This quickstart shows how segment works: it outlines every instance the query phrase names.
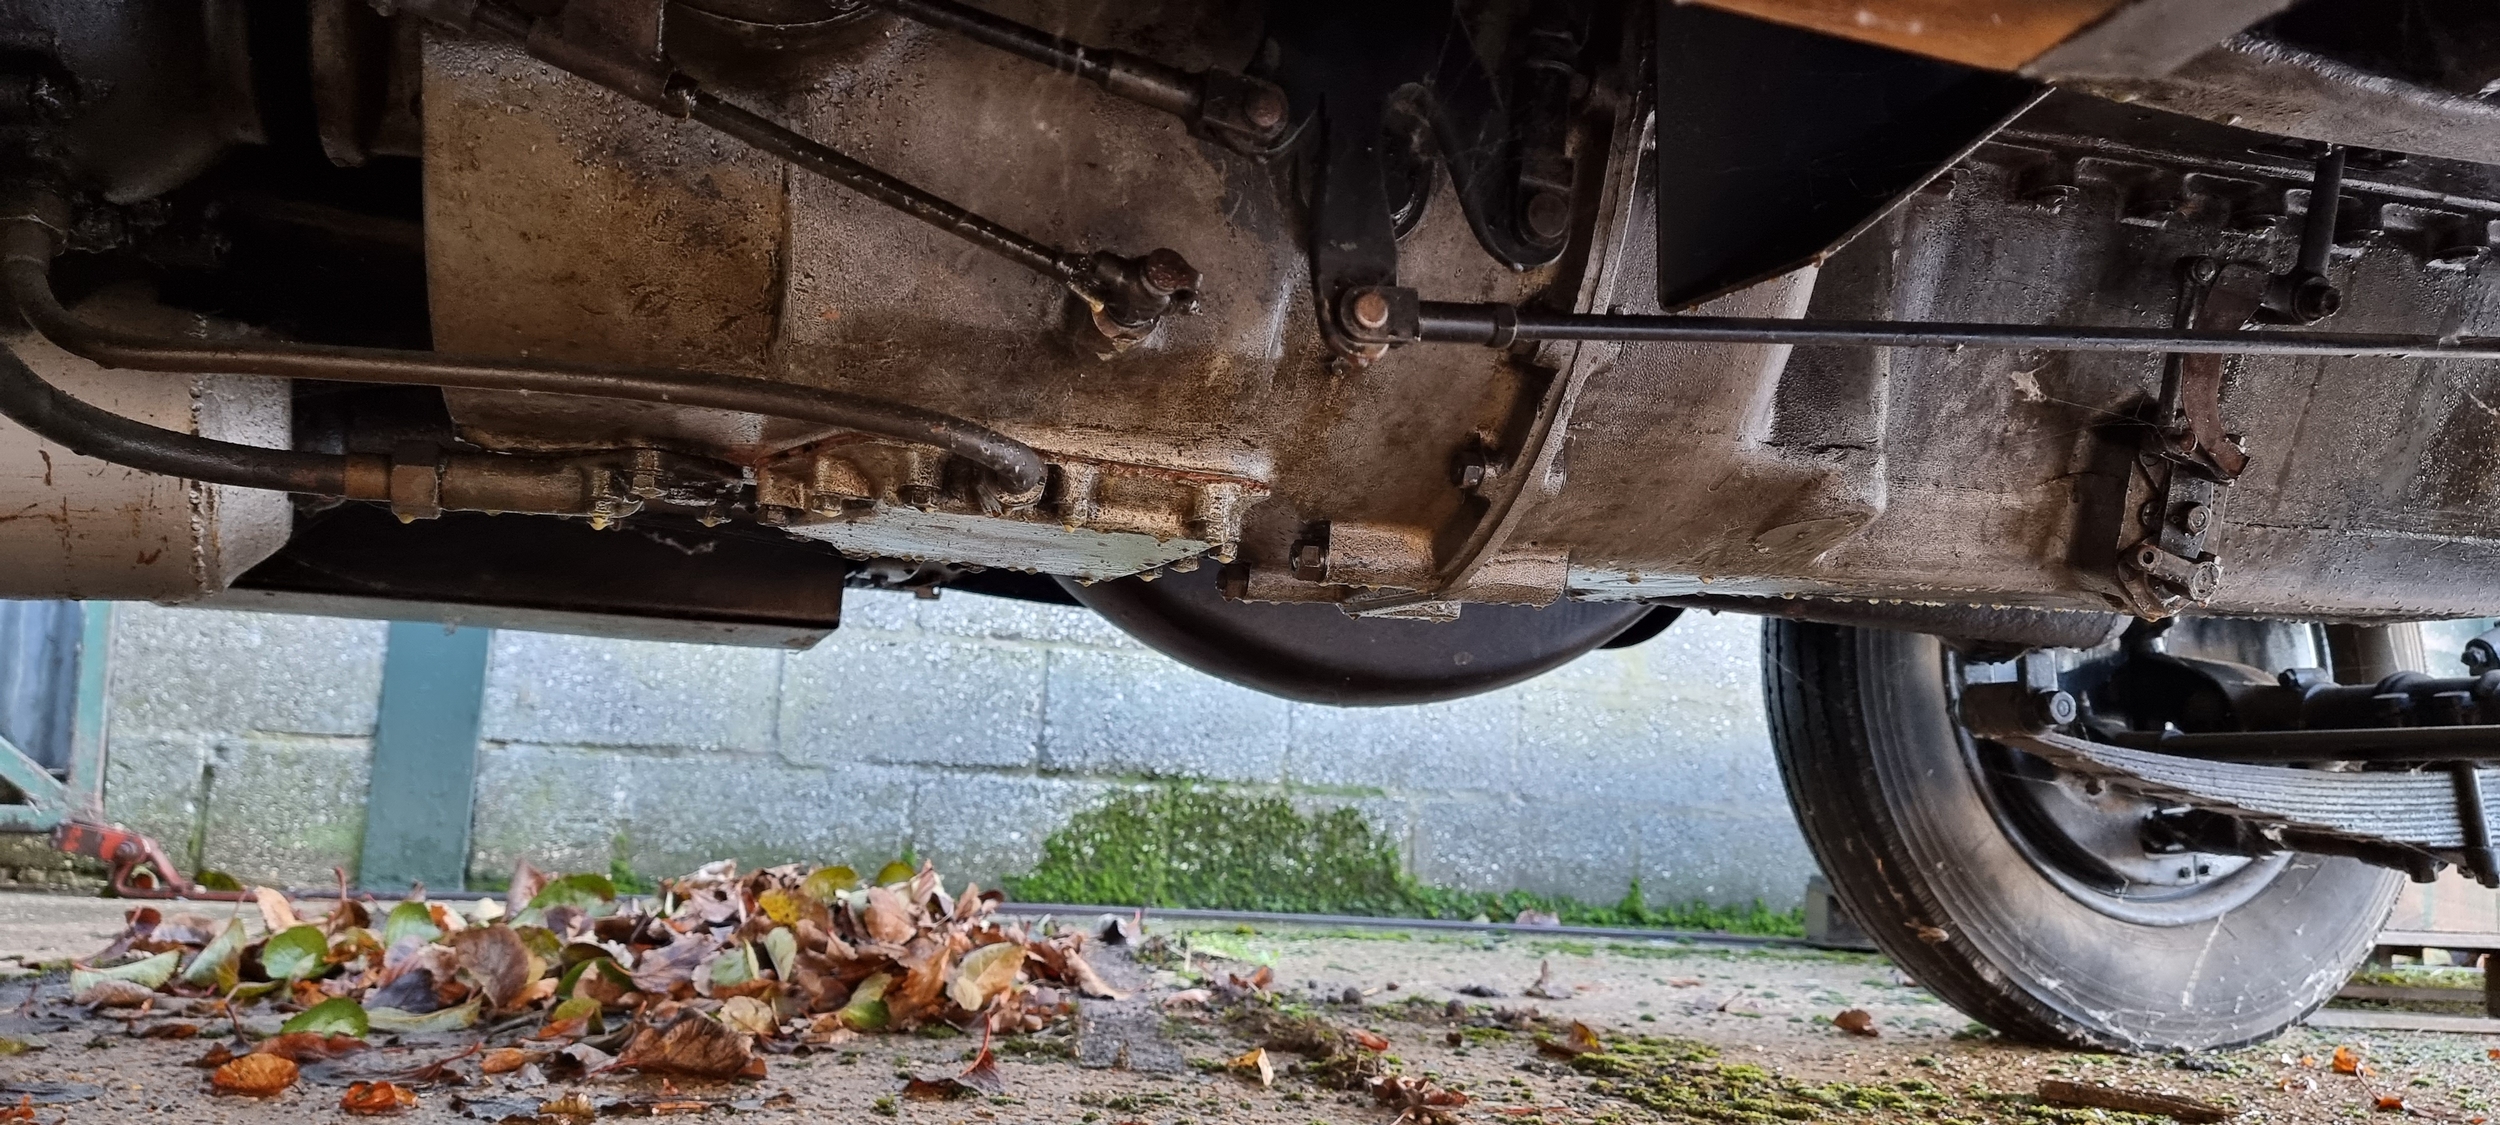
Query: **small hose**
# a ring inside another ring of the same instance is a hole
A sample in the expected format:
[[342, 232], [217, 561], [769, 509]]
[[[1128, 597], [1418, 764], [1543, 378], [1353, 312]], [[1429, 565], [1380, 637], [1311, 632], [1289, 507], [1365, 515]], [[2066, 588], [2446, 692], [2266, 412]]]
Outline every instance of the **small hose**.
[[95, 326], [66, 311], [49, 283], [54, 232], [36, 218], [0, 218], [0, 285], [32, 328], [65, 350], [107, 367], [192, 374], [207, 373], [567, 395], [726, 410], [836, 427], [937, 448], [980, 465], [996, 476], [1002, 493], [1029, 493], [1044, 482], [1044, 461], [1032, 447], [975, 423], [942, 413], [819, 388], [722, 373], [534, 360], [521, 361], [406, 350], [257, 342], [214, 342], [156, 338]]
[[218, 484], [324, 496], [347, 496], [348, 456], [268, 449], [204, 438], [143, 423], [90, 405], [66, 394], [40, 377], [11, 350], [0, 346], [0, 414], [42, 438], [77, 454], [147, 472]]

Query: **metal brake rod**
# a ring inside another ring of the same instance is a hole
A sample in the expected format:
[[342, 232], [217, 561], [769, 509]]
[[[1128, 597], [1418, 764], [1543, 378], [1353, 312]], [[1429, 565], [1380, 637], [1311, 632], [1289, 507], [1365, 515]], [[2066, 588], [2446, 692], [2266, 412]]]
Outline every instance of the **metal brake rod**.
[[2085, 326], [2054, 326], [1943, 322], [1844, 321], [1683, 315], [1619, 315], [1550, 313], [1497, 304], [1423, 301], [1419, 303], [1414, 341], [1498, 347], [1544, 341], [1719, 343], [1906, 348], [1995, 348], [2082, 351], [2500, 359], [2500, 338], [2333, 332], [2237, 332]]

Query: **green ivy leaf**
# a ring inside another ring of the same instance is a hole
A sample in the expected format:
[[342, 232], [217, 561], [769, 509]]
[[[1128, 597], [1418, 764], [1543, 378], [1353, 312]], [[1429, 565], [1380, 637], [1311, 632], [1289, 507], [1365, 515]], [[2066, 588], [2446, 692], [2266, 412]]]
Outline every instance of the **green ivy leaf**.
[[329, 942], [318, 926], [298, 925], [272, 937], [264, 944], [261, 955], [262, 968], [273, 981], [291, 982], [310, 978], [325, 969]]
[[246, 928], [239, 919], [230, 919], [219, 933], [191, 959], [180, 975], [182, 983], [195, 986], [212, 984], [217, 981], [222, 970], [238, 961], [248, 942]]
[[386, 917], [382, 941], [386, 951], [404, 938], [414, 936], [428, 942], [434, 941], [442, 936], [443, 930], [434, 923], [428, 903], [408, 900], [395, 906]]
[[568, 905], [583, 909], [595, 915], [605, 912], [602, 908], [614, 902], [617, 893], [611, 878], [595, 872], [569, 875], [549, 882], [527, 905], [526, 909], [542, 911], [555, 906]]
[[887, 974], [879, 973], [866, 978], [856, 986], [848, 1003], [835, 1014], [844, 1026], [860, 1031], [876, 1031], [885, 1029], [889, 1019], [888, 1009], [882, 998], [891, 979]]
[[475, 1026], [482, 1010], [483, 997], [473, 997], [463, 1004], [421, 1015], [390, 1008], [375, 1008], [366, 1013], [371, 1029], [396, 1034], [432, 1034], [463, 1030]]
[[369, 1033], [371, 1025], [367, 1011], [354, 1000], [346, 997], [336, 997], [319, 1003], [288, 1019], [280, 1026], [281, 1033], [308, 1032], [321, 1035], [345, 1035], [361, 1038]]

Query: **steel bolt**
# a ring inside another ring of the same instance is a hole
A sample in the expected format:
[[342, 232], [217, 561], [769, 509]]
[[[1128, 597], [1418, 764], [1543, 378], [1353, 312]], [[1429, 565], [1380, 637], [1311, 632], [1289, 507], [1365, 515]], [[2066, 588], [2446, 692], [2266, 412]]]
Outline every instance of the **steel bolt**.
[[1315, 582], [1326, 581], [1328, 574], [1328, 558], [1326, 549], [1317, 543], [1304, 542], [1295, 546], [1292, 558], [1292, 572], [1294, 577], [1302, 581]]
[[1568, 232], [1570, 217], [1570, 203], [1557, 191], [1541, 190], [1534, 193], [1527, 201], [1522, 214], [1526, 232], [1537, 241], [1550, 242], [1562, 239]]
[[1158, 295], [1167, 296], [1181, 291], [1194, 289], [1202, 282], [1202, 274], [1178, 253], [1169, 249], [1159, 248], [1147, 254], [1142, 269], [1142, 277], [1147, 287]]
[[2210, 600], [2218, 591], [2223, 576], [2219, 563], [2209, 560], [2196, 564], [2192, 569], [2187, 586], [2187, 595], [2192, 601], [2203, 602]]
[[2051, 726], [2062, 726], [2073, 723], [2079, 717], [2079, 706], [2073, 695], [2061, 690], [2049, 689], [2032, 692], [2028, 698], [2030, 717], [2036, 722]]
[[2210, 284], [2219, 277], [2219, 265], [2214, 259], [2206, 257], [2198, 257], [2190, 260], [2188, 270], [2190, 277], [2199, 284]]
[[2179, 523], [2181, 528], [2191, 535], [2204, 535], [2210, 527], [2212, 515], [2210, 505], [2192, 502], [2182, 506], [2179, 515]]
[[1377, 331], [1387, 326], [1390, 315], [1390, 305], [1386, 296], [1376, 290], [1367, 289], [1357, 293], [1348, 304], [1348, 312], [1350, 319], [1355, 326], [1366, 331]]
[[1248, 95], [1243, 107], [1245, 119], [1254, 127], [1261, 130], [1273, 129], [1284, 121], [1288, 107], [1284, 93], [1272, 87], [1259, 87]]

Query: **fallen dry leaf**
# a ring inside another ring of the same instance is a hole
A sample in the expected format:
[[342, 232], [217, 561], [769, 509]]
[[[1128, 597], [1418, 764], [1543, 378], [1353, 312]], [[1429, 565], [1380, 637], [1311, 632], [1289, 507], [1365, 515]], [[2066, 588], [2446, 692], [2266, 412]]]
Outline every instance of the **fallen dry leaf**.
[[2376, 1097], [2374, 1105], [2375, 1112], [2403, 1112], [2407, 1109], [2405, 1096], [2397, 1094], [2387, 1094]]
[[335, 1058], [367, 1049], [368, 1044], [352, 1036], [342, 1034], [325, 1036], [314, 1032], [292, 1032], [270, 1037], [253, 1050], [255, 1054], [272, 1055], [294, 1062]]
[[1193, 988], [1175, 992], [1165, 997], [1162, 1003], [1166, 1009], [1202, 1008], [1212, 1001], [1212, 994], [1205, 988]]
[[2076, 1106], [2169, 1117], [2189, 1125], [2207, 1125], [2225, 1120], [2231, 1113], [2222, 1107], [2196, 1099], [2154, 1092], [2129, 1090], [2046, 1079], [2038, 1085], [2036, 1095], [2040, 1101], [2053, 1105]]
[[645, 1027], [637, 1031], [617, 1058], [617, 1065], [630, 1069], [721, 1079], [734, 1078], [760, 1068], [762, 1061], [754, 1056], [748, 1038], [703, 1015], [687, 1011], [662, 1028]]
[[32, 1104], [31, 1095], [21, 1095], [21, 1101], [17, 1106], [0, 1109], [0, 1122], [31, 1122], [35, 1120], [35, 1111]]
[[386, 1081], [351, 1083], [340, 1101], [341, 1109], [353, 1115], [372, 1116], [395, 1114], [414, 1107], [418, 1099], [413, 1092]]
[[1380, 1105], [1398, 1109], [1397, 1125], [1453, 1125], [1459, 1120], [1454, 1110], [1469, 1103], [1464, 1094], [1442, 1088], [1420, 1078], [1403, 1075], [1382, 1075], [1370, 1079], [1367, 1085]]
[[934, 1080], [917, 1078], [910, 1079], [903, 1090], [904, 1096], [917, 1099], [952, 1099], [972, 1095], [995, 1097], [1004, 1095], [1006, 1087], [985, 1036], [983, 1045], [973, 1061], [965, 1070], [954, 1076]]
[[1080, 994], [1090, 998], [1112, 1000], [1124, 999], [1127, 994], [1109, 986], [1099, 975], [1096, 970], [1077, 953], [1072, 950], [1064, 955], [1071, 982]]
[[1583, 1022], [1574, 1020], [1569, 1026], [1564, 1039], [1557, 1040], [1540, 1035], [1536, 1040], [1537, 1045], [1544, 1053], [1565, 1057], [1573, 1057], [1601, 1052], [1605, 1050], [1603, 1043], [1593, 1029]]
[[517, 933], [508, 926], [477, 927], [451, 935], [446, 940], [457, 955], [459, 975], [484, 993], [490, 1006], [500, 1009], [510, 1006], [532, 982], [532, 955]]
[[217, 1093], [256, 1097], [272, 1096], [285, 1090], [297, 1081], [299, 1070], [295, 1062], [275, 1054], [253, 1053], [236, 1058], [217, 1068], [211, 1076], [212, 1084]]
[[103, 979], [91, 983], [74, 994], [71, 1001], [79, 1005], [100, 1008], [135, 1008], [150, 1004], [158, 997], [153, 989], [130, 981], [111, 979]]
[[1274, 1079], [1274, 1068], [1265, 1047], [1259, 1047], [1225, 1062], [1227, 1069], [1245, 1072], [1245, 1077], [1253, 1077], [1262, 1088], [1272, 1087]]
[[867, 890], [861, 921], [868, 935], [876, 941], [899, 945], [911, 939], [915, 932], [908, 904], [894, 890], [878, 885]]
[[1570, 998], [1571, 993], [1566, 989], [1557, 988], [1551, 983], [1550, 960], [1541, 958], [1538, 978], [1527, 989], [1523, 990], [1523, 995], [1536, 998], [1561, 1000]]
[[2330, 1064], [2335, 1073], [2350, 1075], [2360, 1075], [2368, 1073], [2368, 1069], [2361, 1063], [2359, 1056], [2350, 1046], [2340, 1045], [2334, 1051]]
[[1386, 1052], [1391, 1044], [1386, 1038], [1363, 1029], [1350, 1029], [1349, 1035], [1359, 1047], [1375, 1053]]
[[1875, 1028], [1873, 1018], [1870, 1013], [1862, 1009], [1853, 1008], [1842, 1011], [1833, 1018], [1832, 1022], [1835, 1027], [1850, 1034], [1871, 1038], [1879, 1036], [1879, 1031]]
[[761, 1000], [748, 996], [737, 996], [724, 1002], [718, 1014], [720, 1021], [728, 1027], [761, 1038], [771, 1038], [778, 1030], [778, 1022], [771, 1006]]
[[1703, 983], [1700, 978], [1690, 977], [1667, 978], [1666, 982], [1670, 987], [1681, 988], [1697, 987]]
[[301, 920], [284, 894], [272, 888], [256, 887], [252, 892], [268, 934], [278, 934], [302, 924]]
[[549, 1056], [549, 1052], [535, 1051], [517, 1048], [498, 1048], [486, 1052], [481, 1059], [480, 1066], [483, 1073], [491, 1075], [516, 1071], [530, 1064], [544, 1061]]

